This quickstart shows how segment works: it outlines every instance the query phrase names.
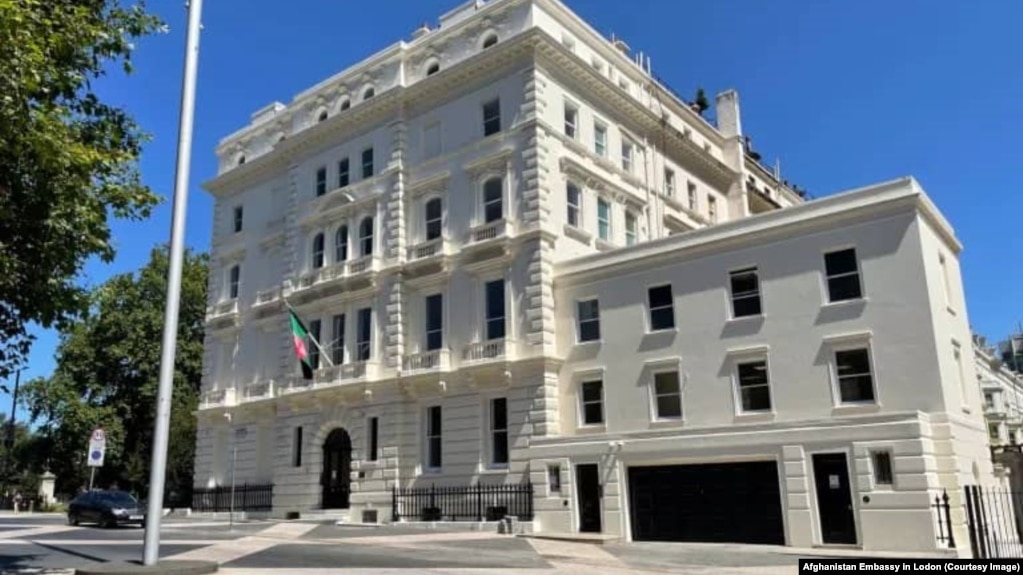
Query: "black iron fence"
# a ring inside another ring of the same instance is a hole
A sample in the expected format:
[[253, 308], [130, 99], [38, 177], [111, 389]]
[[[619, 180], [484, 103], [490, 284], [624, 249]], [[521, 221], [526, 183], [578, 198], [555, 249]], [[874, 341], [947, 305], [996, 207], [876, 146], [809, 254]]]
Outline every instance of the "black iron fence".
[[273, 483], [245, 484], [233, 486], [218, 486], [210, 488], [193, 487], [191, 501], [191, 509], [195, 512], [223, 512], [232, 510], [232, 490], [234, 502], [233, 511], [272, 511], [272, 505]]
[[951, 510], [948, 493], [944, 489], [941, 496], [935, 496], [934, 503], [930, 506], [936, 511], [937, 531], [937, 540], [951, 549], [956, 548], [956, 543], [952, 529], [951, 514]]
[[531, 483], [518, 484], [482, 485], [447, 487], [392, 488], [392, 519], [396, 522], [403, 519], [426, 521], [498, 521], [508, 516], [528, 521], [533, 519], [533, 487]]
[[966, 486], [965, 491], [967, 523], [971, 548], [975, 558], [1023, 558], [1023, 492], [1003, 488], [972, 486]]

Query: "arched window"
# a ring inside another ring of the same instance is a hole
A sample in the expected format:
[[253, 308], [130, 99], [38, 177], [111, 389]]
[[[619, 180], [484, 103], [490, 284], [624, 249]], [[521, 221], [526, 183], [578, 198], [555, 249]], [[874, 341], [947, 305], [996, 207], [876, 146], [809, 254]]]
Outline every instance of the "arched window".
[[364, 257], [367, 256], [372, 255], [373, 249], [373, 218], [368, 216], [361, 221], [359, 229], [360, 255]]
[[499, 177], [494, 177], [485, 182], [483, 188], [483, 211], [485, 224], [501, 219], [503, 216], [503, 195], [502, 191], [503, 185], [503, 180]]
[[241, 165], [245, 164], [246, 160], [246, 158], [244, 154], [239, 156], [237, 161], [237, 165]]
[[363, 96], [363, 100], [367, 100], [375, 96], [375, 90], [373, 87], [369, 87], [364, 91]]
[[424, 207], [425, 239], [428, 241], [435, 239], [440, 238], [442, 234], [442, 203], [440, 198], [432, 198], [426, 202]]
[[431, 62], [428, 66], [426, 72], [426, 76], [430, 76], [440, 71], [440, 64], [437, 62]]
[[323, 111], [319, 114], [318, 118], [318, 122], [322, 122], [326, 120], [328, 117], [327, 111]]
[[351, 103], [350, 99], [346, 98], [341, 102], [340, 109], [342, 111], [350, 109]]
[[493, 46], [497, 44], [498, 40], [496, 33], [490, 33], [484, 40], [482, 44], [482, 48], [486, 49]]
[[286, 139], [286, 135], [281, 135], [278, 140], [278, 143], [284, 142]]
[[335, 237], [335, 262], [341, 262], [346, 261], [348, 257], [348, 225], [343, 225], [336, 230]]
[[318, 233], [314, 238], [312, 244], [312, 265], [314, 269], [318, 269], [324, 267], [324, 244], [325, 242], [323, 233]]

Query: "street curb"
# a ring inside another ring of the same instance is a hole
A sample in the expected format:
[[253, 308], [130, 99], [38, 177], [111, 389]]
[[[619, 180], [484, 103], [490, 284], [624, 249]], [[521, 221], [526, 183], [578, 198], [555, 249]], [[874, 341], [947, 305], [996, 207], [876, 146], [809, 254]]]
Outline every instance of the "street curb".
[[172, 561], [163, 561], [151, 566], [142, 565], [137, 563], [108, 563], [101, 565], [84, 568], [75, 569], [75, 575], [205, 575], [217, 572], [219, 567], [217, 563], [205, 561]]

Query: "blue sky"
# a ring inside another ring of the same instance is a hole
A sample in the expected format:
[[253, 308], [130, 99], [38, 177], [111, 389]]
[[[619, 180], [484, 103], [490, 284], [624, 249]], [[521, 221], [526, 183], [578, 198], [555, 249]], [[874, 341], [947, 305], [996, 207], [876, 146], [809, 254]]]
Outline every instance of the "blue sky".
[[[771, 165], [779, 157], [784, 177], [819, 196], [905, 175], [914, 175], [952, 223], [966, 248], [962, 255], [970, 321], [976, 332], [1002, 338], [1023, 319], [1023, 186], [1020, 182], [1023, 151], [1013, 144], [1023, 130], [1023, 74], [1018, 73], [1023, 41], [1016, 28], [1023, 19], [1023, 3], [1016, 0], [959, 1], [947, 0], [773, 0], [760, 3], [752, 0], [568, 0], [568, 5], [605, 35], [615, 34], [651, 57], [654, 72], [683, 95], [703, 86], [710, 95], [731, 87], [740, 92], [744, 130]], [[243, 4], [211, 0], [204, 7], [186, 244], [203, 251], [209, 247], [212, 201], [198, 186], [215, 173], [214, 147], [220, 139], [246, 124], [252, 112], [276, 99], [286, 103], [297, 93], [411, 33], [422, 21], [435, 21], [458, 0], [377, 0], [359, 3], [336, 0], [249, 0]], [[100, 91], [110, 102], [125, 106], [154, 138], [141, 158], [145, 182], [168, 199], [146, 223], [114, 223], [118, 255], [112, 266], [94, 262], [86, 268], [83, 280], [93, 284], [143, 265], [151, 248], [169, 237], [186, 10], [181, 1], [151, 1], [151, 8], [167, 21], [171, 32], [139, 42], [134, 76], [113, 75], [99, 82]], [[55, 333], [39, 332], [23, 379], [49, 374], [54, 367]], [[7, 411], [10, 399], [0, 395], [0, 410]]]

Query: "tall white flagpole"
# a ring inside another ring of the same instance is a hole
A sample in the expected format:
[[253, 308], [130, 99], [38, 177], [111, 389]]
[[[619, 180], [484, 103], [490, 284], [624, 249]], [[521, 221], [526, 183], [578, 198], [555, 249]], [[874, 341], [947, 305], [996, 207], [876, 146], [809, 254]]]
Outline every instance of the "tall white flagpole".
[[172, 217], [169, 269], [160, 373], [152, 454], [143, 556], [143, 565], [152, 566], [158, 562], [160, 528], [162, 516], [172, 395], [184, 246], [184, 238], [190, 166], [202, 0], [188, 0], [188, 18], [183, 85], [180, 106], [179, 131]]

